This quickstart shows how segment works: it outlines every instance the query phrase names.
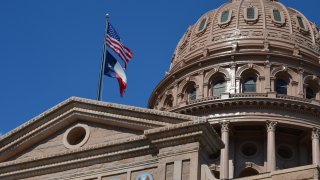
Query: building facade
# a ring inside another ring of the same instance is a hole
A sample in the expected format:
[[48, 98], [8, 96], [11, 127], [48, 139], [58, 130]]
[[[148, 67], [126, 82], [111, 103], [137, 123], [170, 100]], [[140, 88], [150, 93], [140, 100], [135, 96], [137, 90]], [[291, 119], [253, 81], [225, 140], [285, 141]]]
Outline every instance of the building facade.
[[319, 179], [320, 154], [319, 150], [320, 106], [320, 32], [316, 25], [308, 20], [302, 13], [275, 0], [230, 0], [218, 8], [205, 13], [196, 23], [188, 28], [178, 44], [171, 60], [170, 70], [151, 94], [147, 109], [101, 102], [78, 98], [71, 98], [17, 128], [0, 139], [0, 179], [42, 179], [125, 180], [203, 180], [226, 179]]
[[[290, 8], [275, 0], [231, 0], [218, 8], [204, 14], [194, 25], [190, 26], [179, 42], [172, 57], [170, 69], [166, 76], [155, 89], [149, 101], [149, 108], [198, 116], [207, 117], [212, 125], [219, 133], [225, 145], [220, 154], [215, 156], [209, 166], [216, 178], [229, 179], [268, 174], [269, 178], [278, 172], [301, 171], [305, 169], [314, 168], [319, 165], [319, 123], [320, 101], [319, 84], [320, 42], [319, 29], [302, 14], [297, 10]], [[302, 172], [284, 179], [317, 178], [319, 176], [308, 176]]]

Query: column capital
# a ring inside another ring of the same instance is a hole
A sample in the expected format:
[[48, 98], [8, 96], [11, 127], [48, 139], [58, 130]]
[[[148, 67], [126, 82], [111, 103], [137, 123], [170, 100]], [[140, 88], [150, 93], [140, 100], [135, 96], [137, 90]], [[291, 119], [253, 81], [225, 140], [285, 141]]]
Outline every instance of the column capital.
[[276, 129], [277, 123], [279, 122], [273, 121], [267, 121], [266, 124], [267, 132], [273, 131], [273, 133]]
[[229, 132], [229, 123], [231, 122], [227, 121], [222, 121], [221, 123], [220, 121], [221, 128], [221, 132]]
[[319, 139], [320, 128], [319, 130], [319, 128], [313, 128], [312, 131], [311, 138], [314, 139]]

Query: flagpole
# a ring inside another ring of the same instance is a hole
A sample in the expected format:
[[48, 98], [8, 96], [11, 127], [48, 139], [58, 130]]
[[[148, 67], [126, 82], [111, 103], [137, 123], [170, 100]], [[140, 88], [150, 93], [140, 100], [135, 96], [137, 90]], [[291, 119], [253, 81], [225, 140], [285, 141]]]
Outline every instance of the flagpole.
[[103, 75], [105, 60], [106, 44], [106, 37], [108, 29], [108, 26], [109, 14], [106, 14], [106, 24], [104, 36], [103, 45], [101, 61], [99, 77], [98, 86], [97, 95], [96, 99], [97, 101], [101, 101], [101, 93], [102, 83]]

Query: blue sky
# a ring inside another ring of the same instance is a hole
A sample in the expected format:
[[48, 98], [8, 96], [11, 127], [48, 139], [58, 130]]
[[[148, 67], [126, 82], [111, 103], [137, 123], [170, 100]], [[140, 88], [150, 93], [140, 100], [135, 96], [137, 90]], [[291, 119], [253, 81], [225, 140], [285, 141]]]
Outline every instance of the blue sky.
[[[201, 15], [210, 10], [216, 8], [228, 0], [201, 0], [197, 1], [167, 0], [156, 1], [144, 0], [126, 0], [122, 1], [116, 0], [45, 0], [0, 0], [0, 7], [0, 107], [0, 133], [4, 134], [71, 96], [95, 99], [97, 86], [105, 22], [105, 14], [109, 13], [111, 22], [115, 27], [126, 45], [135, 53], [133, 60], [129, 63], [127, 71], [128, 86], [124, 97], [120, 98], [118, 85], [116, 80], [105, 77], [103, 88], [103, 101], [145, 107], [152, 90], [163, 77], [168, 68], [173, 51], [177, 43], [189, 25], [194, 24]], [[320, 4], [320, 0], [282, 0], [281, 2], [302, 12], [312, 21], [320, 24], [318, 8]]]

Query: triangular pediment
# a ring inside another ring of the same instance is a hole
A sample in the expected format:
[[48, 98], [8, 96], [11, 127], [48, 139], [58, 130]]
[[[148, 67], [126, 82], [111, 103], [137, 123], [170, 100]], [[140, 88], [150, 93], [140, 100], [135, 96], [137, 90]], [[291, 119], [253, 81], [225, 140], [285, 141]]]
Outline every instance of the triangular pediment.
[[87, 148], [101, 145], [106, 143], [123, 139], [143, 134], [143, 131], [139, 130], [130, 129], [117, 126], [94, 122], [91, 121], [79, 120], [56, 131], [57, 132], [53, 132], [42, 140], [36, 143], [9, 159], [10, 161], [13, 160], [31, 159], [35, 158], [44, 157], [55, 154], [56, 152], [63, 153], [82, 148]]
[[[97, 101], [72, 97], [24, 124], [0, 138], [0, 163], [3, 162], [17, 159], [30, 158], [43, 155], [47, 156], [51, 152], [71, 151], [75, 149], [84, 148], [122, 139], [141, 135], [146, 130], [165, 126], [178, 123], [190, 121], [193, 117], [171, 113], [164, 112], [129, 106], [120, 105], [111, 103], [105, 103]], [[68, 130], [70, 131], [77, 125], [87, 127], [83, 129], [89, 129], [89, 138], [77, 148], [74, 148], [78, 145], [78, 141], [86, 135], [80, 134], [84, 131], [81, 127], [74, 130], [74, 134], [80, 133], [79, 137], [74, 140], [70, 140], [75, 146], [69, 147], [63, 142]]]

